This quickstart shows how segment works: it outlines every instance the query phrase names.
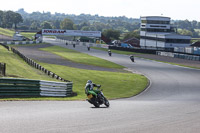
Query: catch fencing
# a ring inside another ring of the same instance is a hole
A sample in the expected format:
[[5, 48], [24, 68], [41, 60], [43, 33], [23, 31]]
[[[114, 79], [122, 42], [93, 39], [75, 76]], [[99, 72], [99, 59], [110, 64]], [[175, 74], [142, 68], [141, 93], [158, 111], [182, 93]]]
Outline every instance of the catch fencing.
[[35, 97], [44, 96], [57, 97], [55, 96], [61, 97], [72, 96], [73, 94], [72, 89], [73, 83], [71, 82], [58, 82], [39, 80], [22, 79], [8, 78], [0, 78], [0, 97], [13, 97], [26, 96], [31, 97], [29, 96]]

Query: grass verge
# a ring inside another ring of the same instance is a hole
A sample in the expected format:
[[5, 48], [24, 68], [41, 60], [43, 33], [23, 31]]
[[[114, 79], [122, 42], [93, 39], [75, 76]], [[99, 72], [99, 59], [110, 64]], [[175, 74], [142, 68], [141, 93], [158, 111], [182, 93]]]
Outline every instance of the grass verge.
[[34, 39], [34, 35], [37, 33], [29, 32], [20, 32], [21, 35], [25, 36], [25, 37], [30, 39]]
[[92, 80], [93, 82], [97, 84], [101, 84], [104, 94], [107, 98], [112, 99], [130, 97], [138, 94], [144, 90], [147, 86], [148, 84], [148, 80], [145, 76], [137, 74], [129, 73], [109, 72], [100, 71], [88, 70], [73, 68], [65, 66], [49, 64], [43, 63], [39, 63], [46, 68], [51, 71], [53, 71], [62, 77], [66, 79], [68, 79], [73, 82], [73, 91], [77, 93], [79, 95], [72, 97], [41, 97], [33, 98], [35, 97], [25, 98], [6, 98], [0, 99], [1, 100], [40, 100], [38, 101], [47, 100], [55, 100], [59, 101], [72, 100], [85, 100], [86, 98], [84, 87], [88, 79]]
[[[57, 98], [47, 98], [52, 100], [82, 100], [86, 99], [85, 91], [84, 88], [86, 83], [88, 79], [92, 80], [93, 82], [97, 84], [101, 84], [104, 93], [107, 98], [112, 99], [120, 98], [129, 97], [136, 95], [142, 91], [146, 88], [148, 84], [148, 80], [145, 76], [137, 74], [129, 73], [109, 72], [80, 69], [64, 66], [51, 64], [41, 63], [40, 64], [49, 70], [54, 72], [61, 76], [62, 77], [69, 80], [73, 82], [73, 91], [77, 93], [78, 95], [74, 97]], [[46, 100], [48, 99], [43, 97], [42, 100]]]
[[87, 54], [81, 53], [74, 50], [69, 49], [60, 47], [58, 46], [51, 46], [53, 47], [41, 48], [41, 50], [42, 50], [53, 53], [65, 58], [74, 62], [90, 65], [103, 67], [107, 68], [111, 68], [120, 69], [124, 68], [123, 66], [113, 63], [97, 57], [91, 56]]
[[[127, 51], [113, 50], [114, 49], [110, 50], [113, 52], [111, 53], [123, 54], [127, 55], [136, 54], [140, 54], [142, 53], [131, 52]], [[108, 51], [108, 49], [104, 48], [95, 47], [91, 47], [91, 48], [104, 51]]]
[[0, 28], [0, 34], [12, 37], [15, 32], [11, 30], [8, 29]]
[[[174, 65], [180, 66], [183, 67], [192, 68], [196, 69], [200, 69], [200, 67], [189, 66], [187, 65], [180, 64], [169, 62], [162, 61], [153, 59], [145, 58], [144, 59], [152, 60], [155, 61], [169, 64]], [[139, 57], [142, 58], [144, 57]]]
[[[157, 60], [149, 58], [140, 57], [139, 55], [144, 53], [139, 53], [124, 51], [116, 50], [112, 50], [113, 53], [124, 54], [126, 55], [135, 54], [135, 57], [142, 58], [150, 60], [153, 60], [159, 62], [167, 63], [173, 65], [175, 65], [185, 67], [197, 69], [200, 69], [200, 67], [189, 66], [187, 65], [179, 64], [170, 62], [166, 62], [159, 60]], [[94, 49], [106, 51], [108, 50], [104, 48], [91, 47]]]
[[30, 66], [26, 63], [19, 57], [15, 54], [10, 51], [9, 51], [2, 46], [0, 46], [0, 62], [5, 63], [6, 63], [6, 77], [19, 78], [36, 79], [43, 80], [45, 80], [58, 81], [47, 76], [42, 72]]
[[[16, 32], [13, 30], [5, 29], [0, 27], [0, 34], [8, 36], [13, 37], [13, 34]], [[33, 36], [37, 33], [29, 32], [20, 32], [20, 34], [30, 39], [34, 39], [31, 37]]]
[[[89, 79], [96, 83], [97, 84], [101, 84], [104, 93], [107, 98], [112, 99], [120, 98], [129, 97], [136, 95], [145, 89], [148, 84], [148, 80], [145, 76], [131, 73], [110, 72], [79, 69], [65, 66], [49, 64], [45, 63], [38, 63], [40, 64], [47, 69], [51, 71], [52, 71], [60, 76], [73, 82], [73, 91], [77, 93], [79, 95], [72, 97], [40, 97], [18, 98], [1, 98], [0, 100], [27, 100], [25, 101], [31, 100], [29, 101], [36, 100], [58, 100], [56, 101], [63, 100], [82, 100], [86, 99], [85, 91], [84, 89], [86, 81]], [[0, 46], [0, 62], [8, 63], [7, 64], [7, 75], [9, 75], [9, 77], [26, 78], [31, 79], [50, 80], [57, 81], [56, 79], [53, 79], [45, 75], [41, 72], [31, 67], [27, 64], [21, 59], [10, 51], [7, 51], [4, 47]]]

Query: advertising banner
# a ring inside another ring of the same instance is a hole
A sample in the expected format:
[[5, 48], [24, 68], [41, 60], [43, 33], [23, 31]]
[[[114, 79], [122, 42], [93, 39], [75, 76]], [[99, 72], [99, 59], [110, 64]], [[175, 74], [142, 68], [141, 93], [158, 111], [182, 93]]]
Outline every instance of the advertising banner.
[[59, 35], [74, 36], [78, 36], [93, 37], [101, 37], [101, 32], [99, 31], [86, 31], [74, 30], [70, 30], [56, 29], [42, 29], [42, 35]]

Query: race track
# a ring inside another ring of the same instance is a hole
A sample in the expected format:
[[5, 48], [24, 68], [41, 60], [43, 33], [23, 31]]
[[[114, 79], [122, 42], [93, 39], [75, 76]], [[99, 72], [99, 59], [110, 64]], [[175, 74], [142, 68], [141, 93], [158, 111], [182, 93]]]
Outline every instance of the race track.
[[[200, 85], [199, 78], [200, 80], [200, 70], [181, 67], [139, 58], [135, 59], [135, 63], [131, 62], [128, 56], [124, 55], [114, 54], [110, 58], [107, 53], [108, 52], [91, 49], [91, 51], [87, 51], [87, 48], [82, 46], [76, 46], [75, 50], [87, 53], [91, 55], [106, 59], [121, 65], [123, 65], [132, 71], [146, 75], [151, 80], [151, 85], [147, 90], [135, 97], [125, 99], [113, 100], [110, 101], [112, 107], [108, 108], [93, 108], [93, 106], [85, 101], [27, 101], [23, 102], [19, 101], [12, 102], [8, 101], [4, 102], [0, 102], [0, 128], [2, 133], [79, 133], [91, 133], [89, 132], [106, 133], [198, 133], [200, 130]], [[46, 42], [50, 42], [54, 45], [57, 45], [74, 49], [72, 46], [65, 46], [64, 43], [56, 42], [50, 39]]]

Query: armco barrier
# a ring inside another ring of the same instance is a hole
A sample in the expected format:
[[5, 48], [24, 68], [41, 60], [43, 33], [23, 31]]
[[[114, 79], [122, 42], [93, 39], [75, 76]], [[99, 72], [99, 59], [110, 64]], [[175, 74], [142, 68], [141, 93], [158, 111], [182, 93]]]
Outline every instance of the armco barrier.
[[71, 82], [55, 82], [51, 81], [35, 80], [24, 79], [8, 78], [0, 78], [0, 97], [10, 97], [29, 96], [51, 96], [55, 97], [57, 96], [61, 97], [72, 96], [73, 94], [72, 89], [73, 83]]

